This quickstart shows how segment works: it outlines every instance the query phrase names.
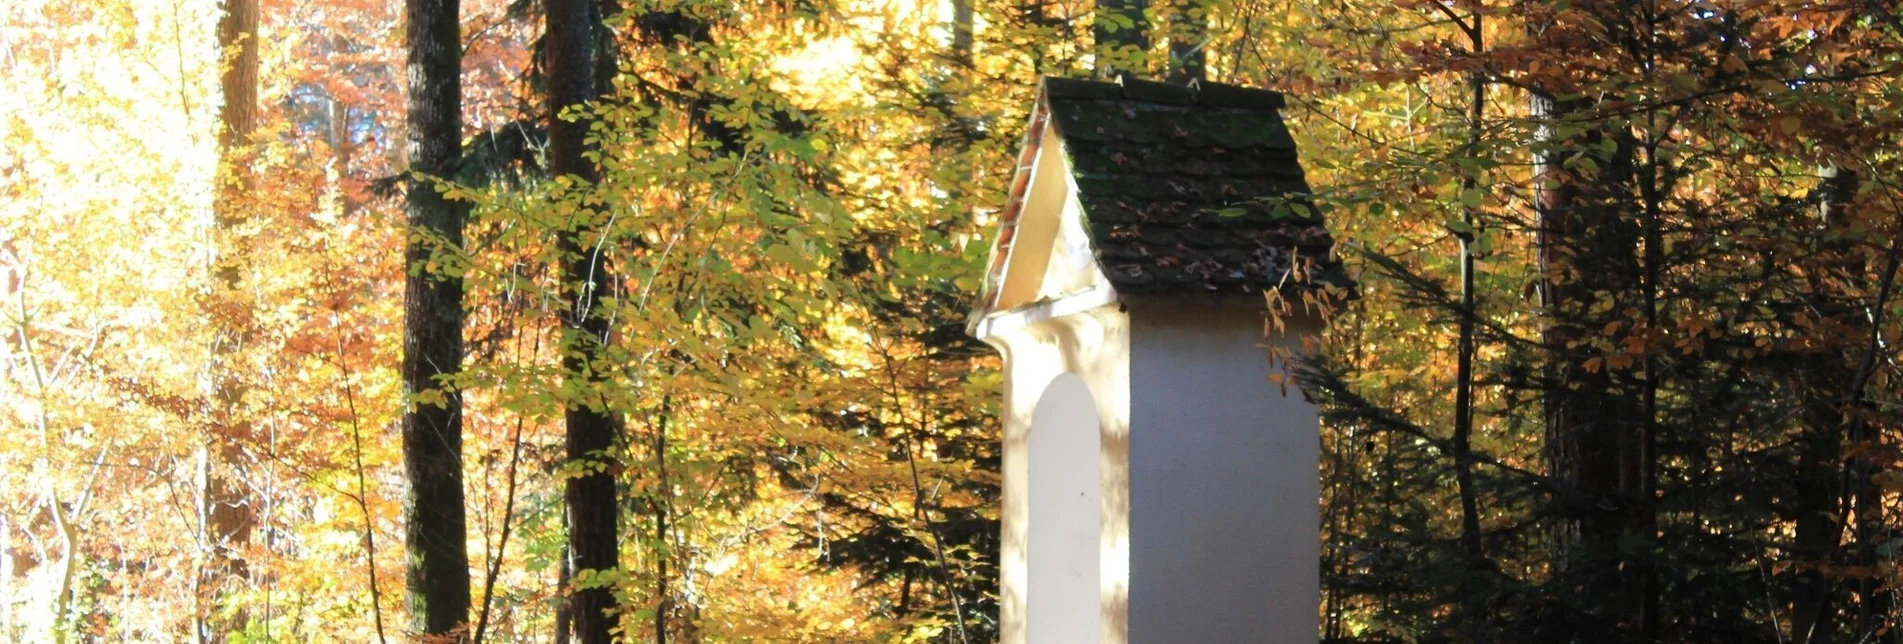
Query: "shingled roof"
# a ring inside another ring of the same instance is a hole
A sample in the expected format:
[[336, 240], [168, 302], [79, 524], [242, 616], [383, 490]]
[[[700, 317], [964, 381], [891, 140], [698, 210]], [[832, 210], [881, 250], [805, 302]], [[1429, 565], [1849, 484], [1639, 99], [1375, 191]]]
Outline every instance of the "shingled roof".
[[[1119, 294], [1175, 294], [1260, 291], [1273, 288], [1317, 288], [1320, 284], [1352, 285], [1330, 252], [1333, 240], [1311, 201], [1294, 143], [1279, 114], [1285, 100], [1278, 92], [1212, 83], [1189, 87], [1131, 79], [1121, 83], [1045, 78], [1020, 165], [1035, 158], [1044, 127], [1053, 127], [1068, 165], [1100, 268]], [[990, 270], [994, 286], [1002, 276], [1027, 188], [1027, 171], [1021, 166]], [[987, 293], [986, 306], [995, 304], [996, 293]]]

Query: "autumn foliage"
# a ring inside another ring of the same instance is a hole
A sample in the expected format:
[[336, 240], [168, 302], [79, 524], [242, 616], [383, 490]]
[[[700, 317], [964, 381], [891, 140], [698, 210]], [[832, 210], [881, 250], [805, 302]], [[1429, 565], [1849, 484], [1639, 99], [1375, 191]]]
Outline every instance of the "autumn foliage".
[[[567, 3], [591, 19], [594, 100], [550, 99], [579, 70], [551, 63], [545, 1], [466, 0], [460, 4], [461, 159], [427, 178], [409, 155], [403, 2], [257, 0], [256, 39], [220, 37], [231, 0], [9, 0], [0, 13], [0, 639], [11, 641], [400, 641], [410, 637], [403, 415], [459, 401], [469, 615], [438, 635], [493, 641], [545, 641], [574, 634], [576, 591], [605, 590], [617, 636], [629, 641], [989, 641], [995, 638], [999, 502], [996, 357], [962, 332], [1038, 77], [1128, 73], [1284, 90], [1309, 179], [1361, 287], [1293, 381], [1324, 409], [1322, 637], [1335, 641], [1896, 641], [1903, 490], [1899, 176], [1903, 141], [1903, 15], [1887, 2], [1770, 0], [1235, 0], [951, 2], [624, 0]], [[404, 283], [460, 278], [461, 366], [404, 389]], [[584, 480], [611, 494], [619, 566], [575, 568], [564, 489]], [[429, 189], [467, 210], [460, 244], [405, 219], [405, 200]], [[251, 124], [233, 137], [230, 77], [246, 42], [258, 50]], [[565, 441], [575, 413], [608, 420], [609, 446], [578, 459]]]

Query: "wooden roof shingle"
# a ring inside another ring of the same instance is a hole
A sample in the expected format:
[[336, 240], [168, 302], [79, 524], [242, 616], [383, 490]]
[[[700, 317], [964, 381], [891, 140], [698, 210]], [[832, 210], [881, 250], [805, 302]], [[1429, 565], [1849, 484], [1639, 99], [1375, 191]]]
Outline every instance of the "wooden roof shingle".
[[[1331, 253], [1334, 241], [1312, 201], [1293, 140], [1280, 115], [1285, 99], [1278, 92], [1214, 83], [1184, 86], [1132, 79], [1116, 82], [1045, 78], [1033, 120], [1034, 129], [1054, 128], [1071, 174], [1099, 265], [1119, 294], [1175, 294], [1260, 291], [1275, 288], [1313, 289], [1326, 284], [1352, 288], [1353, 284]], [[1008, 209], [992, 275], [998, 276], [1020, 213]], [[1026, 187], [1013, 184], [1012, 205], [1017, 206]], [[1038, 139], [1027, 136], [1027, 157]]]

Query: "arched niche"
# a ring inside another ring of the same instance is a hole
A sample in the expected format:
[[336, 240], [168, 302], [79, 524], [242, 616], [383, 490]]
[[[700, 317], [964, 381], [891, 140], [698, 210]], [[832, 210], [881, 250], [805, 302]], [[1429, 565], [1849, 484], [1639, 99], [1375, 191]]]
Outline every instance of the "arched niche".
[[1103, 499], [1101, 424], [1095, 401], [1085, 382], [1077, 374], [1065, 373], [1056, 377], [1045, 389], [1034, 410], [1029, 434], [1028, 641], [1033, 644], [1057, 644], [1100, 641], [1103, 633], [1101, 604]]

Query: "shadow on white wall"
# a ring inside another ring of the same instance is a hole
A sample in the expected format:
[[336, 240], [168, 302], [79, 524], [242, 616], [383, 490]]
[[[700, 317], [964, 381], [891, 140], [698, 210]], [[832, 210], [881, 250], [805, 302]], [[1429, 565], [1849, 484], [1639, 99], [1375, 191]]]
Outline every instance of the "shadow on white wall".
[[1103, 516], [1103, 491], [1100, 483], [1102, 442], [1097, 407], [1085, 382], [1077, 374], [1063, 373], [1050, 382], [1034, 409], [1030, 433], [1029, 566], [1028, 628], [1031, 642], [1101, 642], [1102, 633], [1099, 587], [1102, 573], [1100, 553]]

